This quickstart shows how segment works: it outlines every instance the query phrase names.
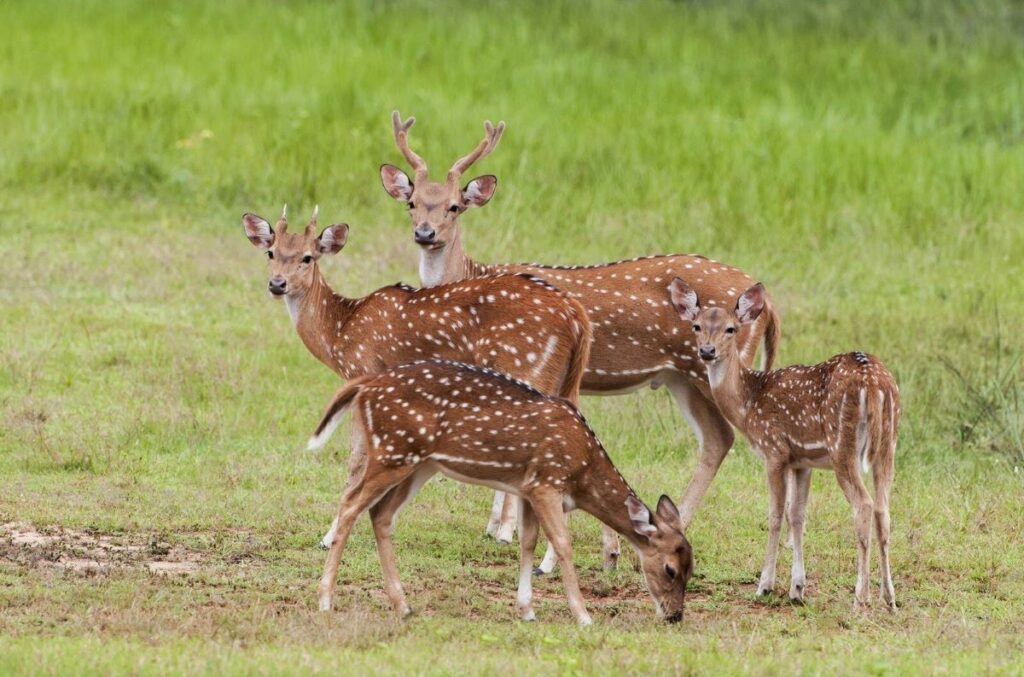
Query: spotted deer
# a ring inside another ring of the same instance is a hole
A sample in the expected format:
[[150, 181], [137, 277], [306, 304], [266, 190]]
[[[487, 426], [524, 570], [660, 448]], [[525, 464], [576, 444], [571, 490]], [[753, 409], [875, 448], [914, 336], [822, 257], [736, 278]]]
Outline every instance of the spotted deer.
[[392, 540], [396, 514], [436, 472], [462, 482], [487, 486], [520, 496], [520, 561], [517, 608], [521, 620], [534, 620], [531, 577], [539, 523], [557, 553], [571, 613], [580, 625], [591, 625], [572, 562], [572, 546], [562, 511], [582, 509], [622, 535], [637, 551], [646, 583], [659, 615], [671, 623], [682, 619], [687, 582], [693, 570], [692, 548], [679, 527], [679, 515], [673, 501], [663, 495], [652, 513], [617, 471], [597, 437], [572, 402], [545, 393], [491, 369], [437, 360], [410, 364], [352, 380], [335, 395], [310, 441], [310, 448], [323, 447], [348, 409], [353, 417], [349, 479], [338, 510], [338, 526], [318, 589], [319, 609], [330, 611], [340, 562], [353, 524], [364, 511], [369, 511], [383, 573], [385, 590], [396, 612], [404, 616], [411, 612], [399, 579]]
[[[691, 324], [701, 360], [706, 364], [712, 395], [725, 418], [739, 429], [766, 465], [769, 493], [769, 531], [768, 548], [757, 591], [760, 596], [773, 591], [780, 532], [788, 490], [790, 531], [794, 547], [789, 598], [802, 603], [806, 581], [803, 558], [803, 535], [812, 468], [833, 470], [843, 493], [853, 508], [858, 554], [855, 605], [868, 603], [870, 533], [872, 520], [879, 547], [882, 597], [892, 611], [896, 606], [889, 559], [890, 516], [889, 507], [900, 410], [899, 390], [893, 376], [877, 358], [861, 352], [841, 354], [815, 366], [792, 366], [773, 371], [752, 371], [743, 364], [737, 343], [742, 328], [755, 322], [766, 306], [765, 288], [758, 283], [740, 295], [733, 309], [700, 306], [699, 293], [677, 277], [669, 285], [671, 300], [682, 320]], [[874, 481], [874, 502], [867, 490], [860, 473], [870, 470]]]
[[[362, 298], [348, 298], [332, 291], [317, 265], [320, 257], [337, 254], [347, 243], [349, 225], [333, 224], [317, 235], [317, 210], [302, 232], [289, 233], [285, 209], [274, 228], [264, 219], [251, 213], [243, 215], [242, 224], [249, 241], [268, 255], [271, 275], [268, 285], [271, 296], [283, 299], [301, 340], [311, 353], [345, 380], [408, 362], [432, 357], [449, 358], [489, 366], [520, 379], [543, 391], [576, 401], [591, 338], [590, 324], [580, 304], [540, 279], [526, 274], [498, 275], [422, 290], [400, 285], [382, 288]], [[497, 533], [499, 540], [511, 541], [514, 521], [514, 504], [497, 495], [494, 507], [504, 511]], [[497, 520], [492, 512], [491, 528]]]
[[[460, 188], [461, 175], [474, 163], [490, 154], [500, 141], [505, 125], [485, 123], [485, 137], [472, 152], [452, 165], [444, 183], [428, 181], [427, 164], [410, 148], [408, 136], [414, 117], [403, 122], [397, 111], [391, 116], [395, 143], [415, 173], [412, 179], [396, 166], [385, 164], [379, 170], [386, 193], [408, 207], [414, 229], [413, 237], [420, 250], [419, 270], [422, 286], [429, 287], [500, 273], [522, 272], [542, 277], [582, 304], [591, 320], [594, 338], [581, 387], [584, 394], [599, 395], [625, 394], [640, 388], [666, 386], [698, 439], [701, 459], [680, 503], [683, 528], [687, 528], [734, 439], [732, 430], [715, 405], [691, 335], [679, 327], [664, 289], [674, 277], [680, 277], [699, 292], [708, 305], [727, 307], [755, 280], [736, 268], [696, 255], [652, 256], [599, 265], [579, 266], [548, 266], [537, 264], [482, 264], [464, 254], [459, 217], [464, 211], [484, 206], [496, 191], [497, 179], [493, 174], [476, 177]], [[740, 359], [749, 367], [759, 346], [763, 342], [762, 367], [771, 368], [780, 336], [780, 320], [774, 309], [767, 309], [755, 323], [743, 327], [738, 337]], [[548, 571], [554, 561], [547, 557], [541, 568]]]

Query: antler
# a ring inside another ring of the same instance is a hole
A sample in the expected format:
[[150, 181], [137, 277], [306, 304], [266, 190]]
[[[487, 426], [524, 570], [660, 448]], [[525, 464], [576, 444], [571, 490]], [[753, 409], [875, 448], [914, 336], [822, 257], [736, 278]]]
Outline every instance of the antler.
[[316, 205], [313, 211], [309, 222], [306, 227], [306, 235], [316, 235], [317, 222], [319, 210], [319, 206]]
[[287, 203], [285, 203], [275, 229], [277, 234], [280, 235], [284, 233], [287, 229]]
[[488, 155], [496, 148], [505, 128], [505, 123], [500, 121], [496, 128], [490, 121], [485, 121], [484, 125], [485, 131], [485, 137], [471, 153], [458, 160], [448, 172], [448, 182], [457, 182], [463, 172], [471, 166], [478, 160]]
[[411, 117], [403, 123], [397, 110], [392, 112], [392, 121], [393, 131], [396, 143], [399, 149], [415, 173], [415, 181], [419, 182], [425, 180], [427, 176], [427, 165], [416, 153], [411, 150], [408, 143], [408, 130], [412, 127], [415, 122], [415, 117]]

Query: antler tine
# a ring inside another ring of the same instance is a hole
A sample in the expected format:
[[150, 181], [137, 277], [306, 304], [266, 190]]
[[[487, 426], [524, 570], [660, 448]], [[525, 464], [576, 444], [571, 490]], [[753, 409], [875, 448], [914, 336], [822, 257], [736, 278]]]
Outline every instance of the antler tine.
[[505, 128], [505, 123], [500, 121], [496, 127], [489, 120], [484, 122], [485, 137], [471, 153], [458, 160], [448, 172], [448, 182], [457, 182], [460, 176], [477, 161], [488, 155], [496, 148]]
[[276, 226], [276, 230], [279, 235], [283, 233], [287, 230], [287, 202], [283, 206], [282, 211]]
[[317, 204], [314, 208], [309, 222], [306, 228], [306, 234], [316, 234], [317, 221], [319, 212], [319, 205]]
[[393, 131], [396, 143], [406, 160], [414, 171], [416, 175], [415, 181], [425, 180], [427, 175], [427, 167], [425, 162], [414, 152], [410, 148], [408, 142], [408, 132], [415, 122], [415, 117], [411, 117], [403, 123], [397, 110], [392, 112], [392, 121]]

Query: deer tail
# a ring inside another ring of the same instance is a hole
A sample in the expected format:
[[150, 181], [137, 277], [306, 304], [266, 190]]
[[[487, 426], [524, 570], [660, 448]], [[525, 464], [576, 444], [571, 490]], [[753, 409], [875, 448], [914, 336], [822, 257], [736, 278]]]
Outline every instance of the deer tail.
[[361, 376], [346, 383], [335, 395], [326, 410], [307, 445], [307, 450], [314, 450], [322, 448], [330, 438], [338, 426], [346, 410], [361, 390], [363, 385], [373, 377], [371, 376]]
[[766, 307], [762, 315], [766, 316], [766, 324], [763, 338], [761, 368], [762, 371], [770, 371], [777, 356], [778, 348], [781, 338], [781, 319], [773, 304], [767, 302]]
[[592, 327], [584, 307], [577, 301], [565, 295], [573, 310], [574, 333], [576, 340], [570, 357], [569, 366], [559, 395], [577, 405], [579, 404], [580, 390], [590, 353], [592, 337]]

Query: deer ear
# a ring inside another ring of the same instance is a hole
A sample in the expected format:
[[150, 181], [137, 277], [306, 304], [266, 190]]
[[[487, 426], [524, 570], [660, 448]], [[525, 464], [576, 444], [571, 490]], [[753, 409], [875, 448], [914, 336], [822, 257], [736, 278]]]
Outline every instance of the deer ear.
[[382, 183], [387, 193], [398, 201], [406, 202], [411, 198], [413, 191], [413, 183], [405, 173], [399, 168], [389, 164], [385, 164], [380, 167], [380, 174]]
[[757, 283], [742, 294], [737, 302], [735, 312], [737, 317], [742, 324], [748, 324], [754, 322], [758, 317], [764, 308], [765, 300], [765, 289], [761, 283]]
[[346, 244], [349, 230], [349, 226], [343, 223], [331, 225], [323, 231], [318, 239], [319, 252], [324, 255], [333, 255], [339, 252]]
[[674, 502], [666, 495], [662, 495], [658, 502], [656, 513], [659, 519], [677, 528], [680, 526], [680, 516], [677, 508]]
[[275, 234], [269, 223], [264, 219], [252, 213], [246, 213], [242, 218], [242, 224], [246, 235], [253, 245], [261, 249], [268, 249], [273, 245], [275, 238]]
[[693, 322], [696, 318], [700, 310], [699, 302], [696, 292], [683, 281], [679, 278], [675, 278], [669, 286], [671, 302], [683, 320]]
[[644, 504], [634, 496], [631, 495], [626, 498], [625, 504], [634, 529], [639, 535], [649, 536], [656, 532], [657, 528], [652, 524], [650, 512]]
[[489, 201], [495, 192], [497, 184], [497, 178], [492, 175], [484, 175], [471, 180], [465, 187], [462, 192], [464, 204], [467, 208], [476, 207], [481, 207]]

